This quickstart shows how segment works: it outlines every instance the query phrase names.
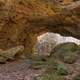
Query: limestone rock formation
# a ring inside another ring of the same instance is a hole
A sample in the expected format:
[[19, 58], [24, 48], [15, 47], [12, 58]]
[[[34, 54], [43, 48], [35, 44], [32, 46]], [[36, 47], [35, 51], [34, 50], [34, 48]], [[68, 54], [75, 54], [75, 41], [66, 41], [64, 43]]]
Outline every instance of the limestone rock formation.
[[8, 49], [15, 46], [19, 45], [23, 45], [25, 47], [24, 51], [25, 55], [27, 54], [31, 54], [33, 51], [33, 47], [36, 41], [37, 36], [42, 33], [49, 31], [52, 32], [56, 32], [66, 36], [69, 35], [73, 36], [79, 39], [80, 39], [80, 1], [78, 1], [68, 0], [68, 2], [66, 3], [67, 0], [60, 0], [57, 2], [56, 2], [57, 0], [0, 0], [0, 48], [4, 49]]
[[9, 60], [13, 60], [14, 59], [16, 55], [22, 56], [23, 55], [19, 53], [22, 52], [23, 52], [24, 48], [24, 46], [16, 46], [18, 47], [14, 47], [7, 50], [0, 50], [0, 63], [5, 63], [9, 58]]

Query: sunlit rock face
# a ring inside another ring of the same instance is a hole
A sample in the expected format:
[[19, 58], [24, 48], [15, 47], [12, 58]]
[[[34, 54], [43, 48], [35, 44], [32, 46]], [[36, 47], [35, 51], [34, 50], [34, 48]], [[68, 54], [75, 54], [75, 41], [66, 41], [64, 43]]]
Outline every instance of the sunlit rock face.
[[80, 45], [80, 40], [79, 40], [75, 38], [70, 36], [69, 37], [61, 36], [60, 34], [48, 32], [42, 35], [37, 38], [38, 39], [36, 44], [35, 47], [35, 53], [41, 55], [49, 55], [52, 49], [56, 46], [62, 43], [72, 42], [78, 45]]

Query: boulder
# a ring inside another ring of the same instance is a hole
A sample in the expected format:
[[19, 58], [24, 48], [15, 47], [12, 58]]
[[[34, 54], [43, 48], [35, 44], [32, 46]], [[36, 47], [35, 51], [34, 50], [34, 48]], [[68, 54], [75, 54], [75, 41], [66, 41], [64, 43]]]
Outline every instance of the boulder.
[[59, 59], [67, 63], [74, 63], [76, 61], [78, 54], [79, 46], [74, 43], [72, 43], [68, 42], [70, 43], [65, 43], [57, 45], [53, 50], [52, 49], [51, 55], [54, 56]]
[[21, 46], [14, 47], [4, 51], [5, 50], [1, 50], [0, 53], [0, 63], [4, 63], [8, 60], [14, 60], [14, 59], [16, 55], [21, 56], [24, 54], [18, 54], [22, 52], [23, 52], [24, 48], [24, 46], [20, 45]]

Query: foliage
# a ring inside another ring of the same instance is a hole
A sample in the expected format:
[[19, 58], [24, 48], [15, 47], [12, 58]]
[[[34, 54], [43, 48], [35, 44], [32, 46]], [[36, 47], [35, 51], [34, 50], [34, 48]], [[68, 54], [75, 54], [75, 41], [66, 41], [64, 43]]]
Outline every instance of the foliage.
[[40, 56], [36, 55], [35, 54], [32, 58], [32, 68], [37, 69], [41, 69], [41, 68], [46, 66], [46, 61], [45, 57]]
[[64, 76], [69, 74], [68, 68], [65, 64], [64, 62], [68, 63], [72, 63], [76, 60], [76, 56], [78, 51], [77, 51], [79, 48], [76, 44], [72, 43], [65, 43], [61, 44], [56, 47], [55, 48], [52, 54], [50, 55], [52, 56], [44, 57], [40, 56], [36, 56], [34, 60], [33, 58], [33, 63], [34, 61], [33, 65], [35, 65], [35, 70], [37, 66], [38, 69], [44, 68], [45, 66], [45, 72], [41, 75], [34, 78], [34, 80], [64, 80]]
[[66, 63], [74, 63], [76, 61], [77, 57], [78, 49], [78, 45], [77, 45], [74, 43], [65, 43], [61, 44], [55, 47], [55, 48], [51, 53], [52, 55], [61, 60], [65, 62]]
[[[45, 68], [45, 72], [41, 75], [37, 77], [34, 78], [34, 80], [64, 80], [64, 79], [63, 75], [67, 75], [68, 74], [68, 70], [66, 66], [64, 65], [66, 64], [60, 63], [52, 56], [53, 57], [48, 57], [46, 61], [43, 61], [39, 59], [39, 62], [37, 59], [35, 67], [39, 67], [38, 68], [38, 69]], [[44, 65], [45, 65], [45, 66], [44, 67]], [[37, 68], [35, 68], [35, 69], [36, 69]]]

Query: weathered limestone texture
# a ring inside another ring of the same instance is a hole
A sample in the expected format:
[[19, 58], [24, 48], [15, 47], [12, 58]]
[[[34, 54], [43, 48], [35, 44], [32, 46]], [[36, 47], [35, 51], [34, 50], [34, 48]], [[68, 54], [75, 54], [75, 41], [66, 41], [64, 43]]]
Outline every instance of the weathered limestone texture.
[[12, 60], [16, 58], [15, 57], [16, 55], [23, 56], [23, 55], [19, 53], [23, 52], [24, 48], [24, 46], [20, 46], [22, 45], [15, 47], [14, 47], [7, 50], [0, 50], [0, 63], [4, 63], [8, 60]]
[[0, 48], [3, 49], [8, 49], [15, 46], [22, 45], [23, 45], [25, 49], [24, 50], [25, 55], [27, 54], [31, 54], [33, 51], [33, 47], [36, 41], [37, 36], [42, 32], [48, 32], [46, 31], [61, 33], [59, 34], [66, 35], [70, 35], [80, 39], [80, 1], [75, 1], [75, 2], [70, 0], [70, 3], [67, 3], [67, 5], [64, 4], [64, 1], [55, 2], [57, 1], [55, 0], [23, 0], [0, 0]]

